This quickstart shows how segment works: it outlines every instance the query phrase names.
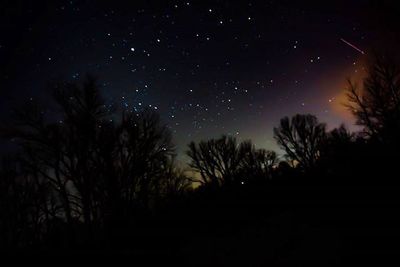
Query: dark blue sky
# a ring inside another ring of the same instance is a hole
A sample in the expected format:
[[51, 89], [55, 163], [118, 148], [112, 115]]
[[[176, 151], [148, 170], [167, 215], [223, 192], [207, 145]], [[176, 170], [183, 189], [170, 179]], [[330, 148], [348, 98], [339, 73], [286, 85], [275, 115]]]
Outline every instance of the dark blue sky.
[[[362, 75], [366, 57], [371, 49], [382, 46], [381, 42], [398, 37], [394, 23], [397, 10], [394, 1], [125, 1], [32, 1], [2, 1], [0, 46], [1, 78], [0, 110], [2, 119], [7, 118], [11, 108], [32, 98], [47, 102], [49, 94], [47, 84], [53, 81], [82, 79], [87, 72], [97, 77], [107, 102], [126, 109], [139, 109], [150, 106], [158, 111], [173, 133], [175, 142], [181, 152], [189, 141], [217, 137], [222, 134], [232, 134], [241, 139], [251, 139], [260, 147], [276, 149], [271, 130], [282, 116], [298, 113], [313, 113], [332, 128], [344, 122], [350, 126], [354, 122], [341, 105], [346, 77], [359, 79]], [[340, 40], [343, 38], [368, 53], [363, 55]]]

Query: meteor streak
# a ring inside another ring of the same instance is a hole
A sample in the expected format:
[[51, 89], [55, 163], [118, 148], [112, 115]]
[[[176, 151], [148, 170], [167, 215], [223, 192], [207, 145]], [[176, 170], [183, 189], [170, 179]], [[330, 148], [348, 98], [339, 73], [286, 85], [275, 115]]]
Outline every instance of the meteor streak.
[[359, 52], [364, 55], [365, 53], [365, 52], [349, 42], [342, 38], [340, 38], [340, 40], [351, 47]]

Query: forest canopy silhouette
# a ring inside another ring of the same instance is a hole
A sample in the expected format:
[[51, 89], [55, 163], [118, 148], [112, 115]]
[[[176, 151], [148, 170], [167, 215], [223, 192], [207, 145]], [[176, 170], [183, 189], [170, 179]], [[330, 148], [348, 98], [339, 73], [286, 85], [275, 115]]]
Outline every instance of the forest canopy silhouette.
[[[153, 255], [161, 255], [172, 261], [185, 261], [196, 257], [201, 264], [246, 263], [252, 259], [277, 265], [285, 260], [298, 260], [298, 255], [290, 252], [311, 249], [318, 251], [320, 244], [329, 251], [314, 256], [328, 259], [337, 257], [335, 242], [351, 242], [355, 246], [363, 242], [355, 236], [351, 223], [364, 223], [369, 216], [382, 219], [382, 224], [377, 223], [374, 231], [381, 229], [396, 215], [379, 213], [379, 209], [369, 209], [369, 199], [378, 207], [387, 207], [387, 200], [398, 209], [398, 159], [400, 128], [400, 64], [391, 56], [375, 56], [368, 67], [367, 75], [360, 87], [349, 80], [347, 92], [347, 105], [362, 130], [358, 132], [351, 132], [343, 125], [328, 132], [325, 124], [312, 114], [298, 114], [282, 118], [273, 130], [275, 140], [285, 154], [283, 158], [273, 151], [257, 147], [250, 141], [238, 141], [234, 136], [226, 135], [188, 144], [186, 154], [189, 159], [186, 167], [177, 164], [172, 134], [154, 110], [130, 111], [108, 110], [95, 79], [89, 76], [81, 83], [62, 82], [55, 84], [52, 97], [57, 109], [46, 113], [44, 105], [30, 101], [14, 112], [12, 120], [1, 127], [2, 137], [13, 141], [19, 148], [15, 154], [2, 158], [0, 173], [0, 248], [4, 251], [29, 255], [34, 251], [49, 255], [63, 255], [66, 262], [83, 251], [97, 253], [94, 257], [85, 255], [90, 263], [121, 251], [130, 251], [136, 260], [155, 260]], [[337, 237], [323, 235], [326, 240], [320, 240], [319, 234], [313, 231], [315, 226], [341, 233]], [[312, 242], [299, 244], [292, 236], [307, 236]], [[342, 258], [351, 255], [353, 248], [345, 247]], [[342, 211], [331, 207], [333, 203], [345, 206]], [[358, 209], [360, 200], [365, 201], [366, 208]], [[390, 234], [397, 237], [400, 233], [397, 228]], [[46, 262], [46, 256], [35, 260]], [[125, 257], [120, 255], [112, 260], [117, 260]], [[264, 246], [268, 252], [260, 252]]]

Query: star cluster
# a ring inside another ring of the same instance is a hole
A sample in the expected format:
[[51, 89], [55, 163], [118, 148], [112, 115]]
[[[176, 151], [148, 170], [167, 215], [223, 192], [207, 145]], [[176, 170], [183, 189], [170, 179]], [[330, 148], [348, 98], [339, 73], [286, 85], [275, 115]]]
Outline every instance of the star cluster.
[[240, 139], [252, 139], [258, 146], [276, 149], [272, 136], [272, 129], [283, 116], [299, 113], [313, 113], [333, 127], [342, 122], [351, 124], [352, 120], [341, 107], [345, 78], [363, 71], [363, 56], [341, 42], [342, 36], [367, 49], [375, 33], [366, 30], [365, 17], [359, 14], [357, 3], [296, 3], [289, 1], [132, 1], [124, 4], [106, 1], [50, 1], [45, 7], [30, 2], [21, 7], [14, 7], [4, 19], [5, 38], [0, 43], [0, 54], [3, 60], [2, 85], [11, 89], [2, 94], [2, 114], [14, 103], [23, 99], [44, 98], [49, 94], [45, 89], [48, 82], [60, 80], [80, 80], [88, 73], [97, 76], [108, 105], [128, 110], [140, 110], [147, 107], [156, 110], [171, 130], [179, 151], [183, 151], [189, 141], [214, 137], [223, 134], [235, 135]]

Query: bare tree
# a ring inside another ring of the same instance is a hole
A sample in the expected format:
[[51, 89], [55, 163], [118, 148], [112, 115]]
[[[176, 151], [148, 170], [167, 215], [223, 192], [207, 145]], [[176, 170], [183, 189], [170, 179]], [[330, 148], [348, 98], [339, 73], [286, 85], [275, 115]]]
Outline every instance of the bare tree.
[[219, 185], [232, 182], [240, 166], [240, 163], [245, 154], [244, 150], [245, 146], [237, 143], [236, 138], [225, 135], [218, 139], [213, 139], [206, 141], [202, 141], [197, 144], [191, 141], [187, 154], [191, 159], [189, 166], [200, 173], [202, 184], [208, 184]]
[[92, 238], [93, 232], [92, 221], [96, 221], [99, 217], [99, 202], [96, 198], [97, 194], [97, 182], [99, 170], [95, 163], [97, 155], [97, 139], [98, 132], [108, 115], [108, 111], [100, 94], [99, 89], [94, 78], [88, 76], [81, 86], [73, 83], [60, 83], [55, 86], [54, 97], [63, 117], [58, 126], [61, 140], [60, 157], [56, 157], [58, 162], [54, 171], [55, 177], [62, 176], [68, 187], [70, 200], [76, 207], [75, 211], [81, 211], [86, 228], [88, 239]]
[[5, 136], [13, 138], [23, 149], [21, 160], [26, 171], [38, 185], [46, 185], [51, 191], [40, 194], [43, 212], [38, 217], [45, 215], [51, 219], [59, 218], [67, 222], [69, 238], [74, 236], [72, 232], [75, 221], [82, 221], [86, 227], [85, 233], [88, 241], [92, 240], [94, 229], [103, 226], [105, 218], [127, 216], [134, 212], [134, 206], [140, 206], [147, 209], [155, 198], [165, 196], [167, 191], [182, 190], [188, 184], [173, 166], [174, 148], [169, 130], [161, 122], [158, 114], [148, 109], [141, 112], [124, 112], [121, 119], [115, 121], [110, 119], [108, 111], [101, 97], [95, 81], [89, 77], [82, 85], [62, 83], [56, 85], [54, 96], [59, 110], [47, 118], [39, 106], [30, 103], [18, 111], [13, 127], [8, 127], [7, 132], [2, 131]]
[[278, 143], [285, 151], [288, 157], [301, 167], [303, 169], [310, 169], [314, 166], [319, 156], [320, 151], [320, 147], [326, 136], [325, 128], [326, 128], [325, 124], [319, 123], [316, 117], [309, 114], [303, 115], [297, 114], [290, 119], [287, 117], [282, 118], [280, 122], [280, 126], [274, 129], [274, 137]]
[[352, 111], [356, 118], [359, 125], [364, 126], [364, 131], [368, 136], [384, 141], [397, 141], [398, 134], [400, 131], [400, 69], [399, 65], [392, 57], [384, 56], [376, 56], [368, 68], [367, 75], [363, 82], [363, 88], [358, 88], [357, 84], [350, 82], [347, 93], [349, 104], [347, 104], [348, 108]]
[[277, 154], [273, 151], [262, 149], [257, 149], [249, 142], [245, 142], [244, 145], [248, 147], [245, 150], [246, 152], [241, 162], [240, 171], [240, 179], [244, 182], [247, 180], [267, 180], [272, 178], [273, 174], [273, 168], [277, 165], [278, 161]]
[[[22, 167], [26, 173], [33, 177], [37, 186], [43, 185], [47, 188], [47, 192], [42, 192], [39, 197], [44, 204], [43, 209], [45, 211], [47, 221], [61, 215], [66, 220], [69, 232], [68, 237], [72, 238], [73, 208], [73, 203], [67, 185], [68, 180], [64, 174], [62, 164], [64, 143], [61, 135], [60, 125], [46, 122], [45, 113], [36, 103], [31, 101], [23, 106], [23, 108], [16, 110], [13, 125], [1, 130], [3, 137], [12, 138], [21, 146], [23, 152], [19, 158]], [[47, 205], [47, 201], [51, 201], [50, 206]], [[53, 211], [49, 214], [49, 207]], [[57, 205], [54, 201], [58, 202]]]
[[120, 126], [116, 128], [117, 134], [117, 143], [114, 151], [115, 157], [116, 168], [122, 188], [122, 195], [128, 202], [139, 201], [145, 206], [148, 206], [151, 196], [157, 194], [162, 183], [163, 175], [165, 174], [167, 162], [174, 156], [174, 146], [171, 140], [171, 135], [166, 126], [161, 124], [159, 115], [148, 109], [138, 113], [125, 113]]
[[164, 177], [162, 180], [162, 184], [161, 187], [163, 196], [178, 196], [183, 194], [191, 189], [192, 189], [192, 183], [185, 173], [184, 169], [177, 167], [177, 164], [175, 162], [175, 158], [171, 158], [167, 163], [166, 161]]
[[199, 173], [201, 178], [200, 183], [205, 184], [210, 184], [216, 186], [228, 183], [249, 181], [249, 180], [261, 178], [271, 178], [272, 174], [272, 167], [277, 163], [277, 157], [275, 152], [261, 149], [256, 149], [250, 141], [245, 141], [238, 144], [234, 137], [222, 136], [221, 138], [202, 141], [198, 144], [193, 142], [189, 144], [189, 150], [187, 154], [191, 159], [190, 166]]

